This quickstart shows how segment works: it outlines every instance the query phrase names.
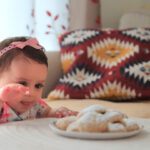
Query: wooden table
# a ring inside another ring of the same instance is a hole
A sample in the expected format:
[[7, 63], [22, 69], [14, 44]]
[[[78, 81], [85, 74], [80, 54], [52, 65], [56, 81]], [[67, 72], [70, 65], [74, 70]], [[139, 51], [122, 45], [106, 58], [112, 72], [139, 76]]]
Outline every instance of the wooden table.
[[131, 150], [149, 150], [150, 148], [150, 119], [139, 119], [135, 118], [138, 122], [144, 125], [144, 130], [139, 134], [135, 136], [128, 138], [112, 140], [91, 140], [79, 139], [69, 138], [58, 135], [51, 131], [49, 125], [51, 118], [45, 119], [29, 120], [25, 121], [15, 122], [0, 125], [0, 149], [3, 150]]

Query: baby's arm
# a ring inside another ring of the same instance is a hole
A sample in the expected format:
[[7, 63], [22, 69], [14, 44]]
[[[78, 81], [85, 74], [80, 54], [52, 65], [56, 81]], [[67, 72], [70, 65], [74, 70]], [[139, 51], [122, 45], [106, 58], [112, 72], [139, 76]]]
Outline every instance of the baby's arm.
[[51, 107], [48, 107], [45, 111], [43, 115], [41, 116], [44, 117], [51, 117], [60, 118], [70, 116], [76, 116], [78, 113], [79, 112], [75, 111], [69, 109], [65, 107], [60, 107], [56, 109], [52, 109]]
[[53, 117], [53, 115], [58, 118], [60, 118], [70, 116], [75, 116], [79, 113], [76, 111], [74, 111], [69, 109], [65, 107], [60, 107], [56, 109], [52, 109], [50, 113], [49, 114], [50, 117], [52, 115]]
[[3, 107], [3, 103], [6, 102], [6, 103], [11, 100], [12, 101], [18, 101], [25, 95], [28, 90], [29, 92], [29, 88], [24, 86], [20, 84], [8, 84], [6, 85], [1, 88], [0, 89], [0, 108]]
[[[26, 87], [22, 85], [18, 84], [9, 84], [7, 85], [6, 85], [1, 88], [0, 89], [0, 121], [1, 119], [0, 123], [3, 123], [8, 122], [7, 113], [7, 109], [10, 107], [9, 104], [10, 101], [20, 101], [21, 98], [22, 100], [22, 98], [26, 93], [29, 89]], [[10, 121], [12, 118], [9, 120]]]
[[3, 107], [3, 103], [0, 99], [0, 112]]

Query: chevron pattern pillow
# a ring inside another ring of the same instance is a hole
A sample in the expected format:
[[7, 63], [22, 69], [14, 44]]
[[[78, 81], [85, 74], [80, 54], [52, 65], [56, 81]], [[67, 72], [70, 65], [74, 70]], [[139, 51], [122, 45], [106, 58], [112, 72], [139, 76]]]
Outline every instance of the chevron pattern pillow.
[[54, 90], [49, 93], [48, 98], [51, 99], [92, 99], [101, 99], [115, 101], [130, 101], [143, 100], [150, 99], [150, 28], [129, 28], [131, 29], [114, 30], [108, 29], [104, 30], [98, 29], [86, 29], [76, 30], [63, 34], [60, 38], [61, 54], [61, 58], [62, 66], [64, 73], [62, 77], [59, 81]]

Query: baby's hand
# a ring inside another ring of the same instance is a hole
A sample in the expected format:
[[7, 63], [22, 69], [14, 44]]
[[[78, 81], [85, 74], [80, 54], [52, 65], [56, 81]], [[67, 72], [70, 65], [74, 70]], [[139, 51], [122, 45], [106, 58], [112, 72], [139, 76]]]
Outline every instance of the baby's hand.
[[61, 118], [69, 116], [75, 116], [79, 113], [77, 111], [73, 111], [65, 107], [61, 107], [57, 109], [56, 108], [55, 113], [57, 118]]
[[4, 102], [8, 102], [9, 100], [14, 101], [18, 101], [23, 98], [24, 95], [29, 92], [29, 88], [24, 86], [20, 84], [10, 84], [6, 85], [4, 87], [0, 88], [0, 100]]

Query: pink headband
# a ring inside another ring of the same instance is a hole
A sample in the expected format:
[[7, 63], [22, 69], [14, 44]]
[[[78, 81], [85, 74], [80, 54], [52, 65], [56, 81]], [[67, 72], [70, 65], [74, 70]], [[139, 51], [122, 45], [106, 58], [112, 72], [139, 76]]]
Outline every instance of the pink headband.
[[30, 46], [36, 49], [37, 49], [41, 50], [42, 48], [42, 47], [38, 45], [38, 42], [36, 38], [32, 38], [24, 42], [19, 41], [15, 42], [13, 42], [7, 47], [6, 47], [0, 51], [0, 56], [1, 56], [8, 51], [14, 48], [18, 48], [22, 49], [26, 46]]

